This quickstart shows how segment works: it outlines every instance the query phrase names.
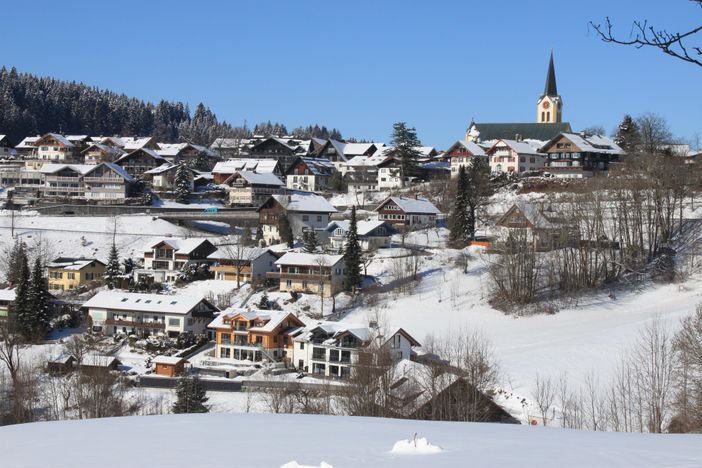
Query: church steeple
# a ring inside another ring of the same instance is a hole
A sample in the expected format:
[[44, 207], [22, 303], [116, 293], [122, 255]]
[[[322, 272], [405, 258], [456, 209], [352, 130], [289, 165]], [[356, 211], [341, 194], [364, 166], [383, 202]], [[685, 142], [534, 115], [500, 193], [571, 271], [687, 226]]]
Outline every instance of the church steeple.
[[557, 90], [553, 52], [551, 52], [546, 81], [543, 94], [539, 99], [537, 103], [537, 123], [558, 123], [562, 122], [562, 111], [563, 101]]
[[551, 96], [553, 97], [558, 96], [556, 81], [554, 62], [553, 55], [553, 51], [551, 51], [550, 60], [547, 75], [544, 91], [544, 96]]

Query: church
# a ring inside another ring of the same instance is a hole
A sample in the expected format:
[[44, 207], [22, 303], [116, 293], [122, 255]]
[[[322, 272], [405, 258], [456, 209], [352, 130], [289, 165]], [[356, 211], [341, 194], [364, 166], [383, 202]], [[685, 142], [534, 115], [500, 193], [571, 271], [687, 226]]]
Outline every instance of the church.
[[563, 132], [568, 133], [572, 131], [570, 123], [562, 121], [563, 117], [563, 100], [557, 89], [553, 52], [551, 52], [544, 91], [536, 103], [536, 123], [481, 123], [471, 122], [466, 131], [466, 141], [476, 143], [491, 141], [501, 139], [520, 140], [527, 139], [548, 141]]

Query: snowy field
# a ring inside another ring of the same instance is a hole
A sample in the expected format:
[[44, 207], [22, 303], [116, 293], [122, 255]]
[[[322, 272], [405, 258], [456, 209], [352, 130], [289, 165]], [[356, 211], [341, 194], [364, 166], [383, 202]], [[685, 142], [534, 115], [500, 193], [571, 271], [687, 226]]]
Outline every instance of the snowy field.
[[[174, 415], [56, 422], [0, 427], [0, 448], [3, 468], [127, 468], [147, 466], [157, 468], [221, 467], [272, 468], [284, 467], [387, 468], [439, 467], [446, 468], [487, 467], [627, 467], [702, 467], [702, 455], [698, 435], [661, 435], [590, 432], [523, 426], [301, 415], [245, 414], [208, 414], [204, 415]], [[271, 428], [278, 428], [286, 437], [274, 436]]]

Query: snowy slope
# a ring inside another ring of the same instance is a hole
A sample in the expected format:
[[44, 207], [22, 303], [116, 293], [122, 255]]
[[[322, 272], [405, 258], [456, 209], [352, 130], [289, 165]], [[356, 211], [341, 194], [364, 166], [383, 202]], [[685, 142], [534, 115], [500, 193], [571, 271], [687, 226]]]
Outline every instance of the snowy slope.
[[[207, 415], [178, 415], [27, 424], [0, 428], [0, 450], [3, 468], [126, 468], [148, 466], [154, 468], [235, 467], [258, 468], [277, 468], [294, 461], [303, 466], [319, 466], [324, 462], [335, 468], [348, 467], [403, 467], [541, 467], [685, 467], [702, 466], [702, 452], [697, 435], [651, 435], [574, 431], [537, 427], [483, 424], [426, 422], [403, 420], [296, 415], [242, 414], [236, 415], [211, 414]], [[437, 453], [414, 454], [392, 451], [397, 441], [413, 438], [415, 434], [442, 449]]]

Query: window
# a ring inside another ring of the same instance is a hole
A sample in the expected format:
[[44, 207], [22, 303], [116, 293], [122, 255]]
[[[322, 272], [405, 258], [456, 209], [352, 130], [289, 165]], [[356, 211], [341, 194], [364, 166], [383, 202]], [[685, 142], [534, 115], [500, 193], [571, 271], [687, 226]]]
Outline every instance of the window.
[[56, 272], [52, 271], [49, 276], [53, 279], [61, 279], [62, 277], [62, 272]]
[[291, 286], [292, 288], [292, 281], [290, 280], [286, 280], [286, 287], [290, 288]]
[[322, 222], [322, 217], [321, 215], [317, 215], [317, 222]]
[[67, 274], [67, 278], [70, 279], [75, 279], [75, 274], [74, 272], [70, 272], [68, 273]]
[[181, 322], [179, 318], [169, 318], [168, 321], [168, 325], [172, 327], [179, 327]]
[[303, 215], [302, 218], [303, 221], [309, 221], [309, 216], [307, 215]]
[[86, 272], [85, 277], [85, 279], [89, 281], [94, 279], [94, 273]]
[[304, 350], [304, 342], [300, 342], [300, 346], [299, 348], [300, 350]]

